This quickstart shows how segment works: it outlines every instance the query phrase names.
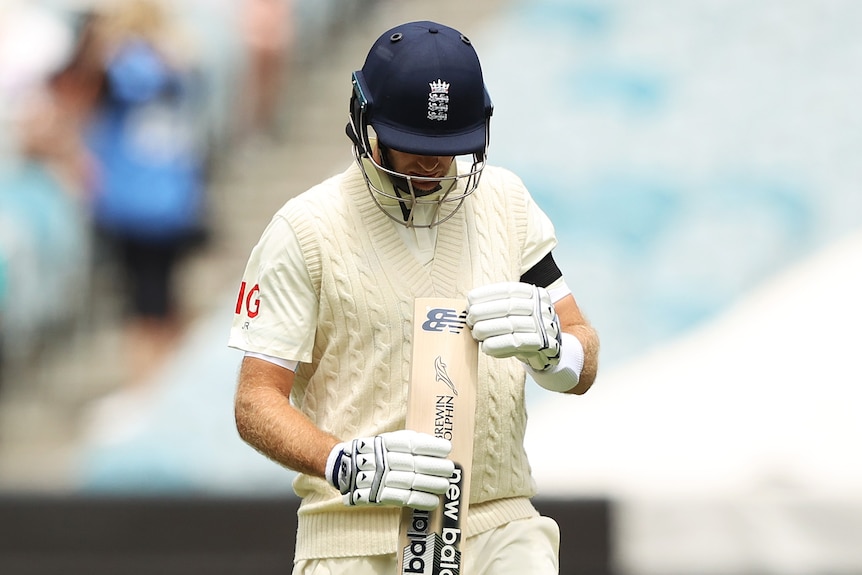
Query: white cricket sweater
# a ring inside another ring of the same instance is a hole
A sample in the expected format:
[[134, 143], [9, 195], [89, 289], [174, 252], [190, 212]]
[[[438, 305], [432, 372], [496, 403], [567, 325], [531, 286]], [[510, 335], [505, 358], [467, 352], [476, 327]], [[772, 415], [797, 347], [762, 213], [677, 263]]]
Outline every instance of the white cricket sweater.
[[[279, 212], [296, 232], [312, 283], [319, 294], [319, 316], [311, 363], [300, 363], [292, 393], [292, 402], [319, 427], [345, 440], [404, 428], [410, 368], [413, 300], [418, 297], [464, 297], [472, 287], [494, 282], [518, 280], [526, 236], [527, 192], [519, 178], [502, 168], [486, 167], [478, 190], [468, 197], [460, 210], [438, 228], [435, 256], [431, 266], [423, 266], [405, 247], [391, 221], [373, 202], [359, 169], [355, 166], [289, 201]], [[516, 359], [500, 360], [480, 354], [476, 422], [470, 505], [465, 536], [474, 535], [507, 522], [537, 515], [529, 500], [535, 489], [523, 443], [527, 417], [524, 402], [525, 370]], [[388, 507], [344, 507], [339, 494], [322, 479], [300, 474], [293, 486], [303, 500], [299, 512], [296, 559], [373, 555], [395, 553], [401, 509]]]

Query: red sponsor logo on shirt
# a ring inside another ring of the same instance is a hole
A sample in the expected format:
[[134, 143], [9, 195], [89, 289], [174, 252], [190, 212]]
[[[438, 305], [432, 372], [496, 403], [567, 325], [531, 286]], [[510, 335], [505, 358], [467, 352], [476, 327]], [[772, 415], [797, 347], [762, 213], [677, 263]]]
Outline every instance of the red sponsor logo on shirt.
[[247, 282], [243, 281], [241, 284], [236, 304], [235, 313], [240, 315], [244, 309], [246, 314], [250, 319], [255, 317], [259, 314], [260, 302], [259, 296], [260, 290], [258, 283], [248, 289]]

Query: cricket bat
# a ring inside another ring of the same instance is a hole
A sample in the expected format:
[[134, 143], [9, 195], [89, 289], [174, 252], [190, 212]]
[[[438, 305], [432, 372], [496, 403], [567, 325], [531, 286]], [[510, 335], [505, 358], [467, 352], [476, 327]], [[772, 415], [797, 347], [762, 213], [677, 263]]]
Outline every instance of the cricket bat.
[[478, 346], [466, 324], [466, 301], [461, 299], [439, 298], [420, 298], [415, 301], [411, 378], [409, 386], [406, 428], [445, 438], [453, 442], [450, 458], [455, 464], [455, 471], [437, 509], [426, 511], [404, 508], [400, 528], [398, 555], [398, 574], [460, 575], [464, 548], [463, 530], [468, 510], [472, 457], [478, 363]]

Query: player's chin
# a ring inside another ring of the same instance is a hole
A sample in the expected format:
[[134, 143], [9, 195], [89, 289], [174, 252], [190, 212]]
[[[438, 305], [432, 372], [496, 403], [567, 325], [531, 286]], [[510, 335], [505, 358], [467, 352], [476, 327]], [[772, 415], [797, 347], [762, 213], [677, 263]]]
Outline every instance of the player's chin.
[[414, 193], [417, 197], [421, 197], [429, 195], [438, 191], [443, 188], [439, 183], [433, 182], [435, 183], [426, 183], [420, 184], [414, 183], [413, 186]]

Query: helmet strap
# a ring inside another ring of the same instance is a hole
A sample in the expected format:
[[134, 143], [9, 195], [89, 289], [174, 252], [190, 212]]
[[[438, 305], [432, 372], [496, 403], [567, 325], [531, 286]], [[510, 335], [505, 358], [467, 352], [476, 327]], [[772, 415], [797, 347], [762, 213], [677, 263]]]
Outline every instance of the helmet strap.
[[[398, 198], [403, 198], [405, 193], [412, 198], [409, 190], [409, 186], [404, 178], [400, 178], [387, 173], [394, 190]], [[388, 170], [393, 171], [392, 163], [389, 156], [389, 148], [378, 141], [377, 144], [380, 155], [380, 165]], [[409, 221], [413, 206], [413, 201], [409, 207], [405, 201], [398, 202], [401, 209], [402, 215], [405, 222]]]

